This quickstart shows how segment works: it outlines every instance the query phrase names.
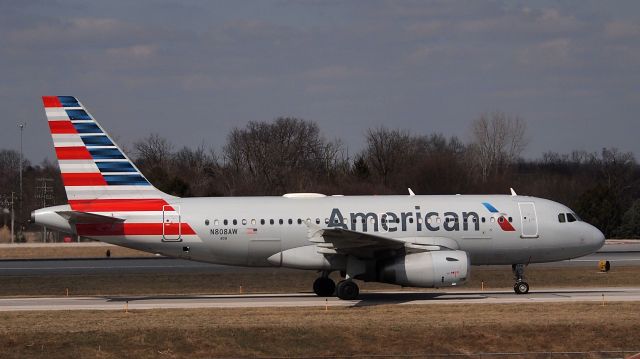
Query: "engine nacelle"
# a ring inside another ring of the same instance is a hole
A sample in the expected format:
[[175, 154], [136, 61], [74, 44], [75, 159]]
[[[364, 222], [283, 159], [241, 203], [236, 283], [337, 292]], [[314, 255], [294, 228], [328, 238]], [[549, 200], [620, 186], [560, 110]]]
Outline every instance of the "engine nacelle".
[[405, 256], [396, 258], [387, 263], [383, 264], [378, 273], [378, 281], [386, 283], [417, 287], [435, 287], [454, 286], [464, 284], [467, 280], [469, 273], [469, 260], [466, 252], [457, 250], [446, 250], [444, 251], [433, 251], [409, 254]]

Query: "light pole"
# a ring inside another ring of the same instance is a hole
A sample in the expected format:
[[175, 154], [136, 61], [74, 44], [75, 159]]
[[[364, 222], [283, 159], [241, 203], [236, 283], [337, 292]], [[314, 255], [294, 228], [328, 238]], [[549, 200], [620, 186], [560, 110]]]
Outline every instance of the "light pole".
[[15, 223], [15, 219], [14, 202], [14, 192], [11, 192], [11, 243], [14, 243], [15, 233], [14, 227]]
[[24, 123], [18, 123], [18, 126], [20, 130], [20, 158], [19, 169], [20, 167], [19, 174], [19, 180], [20, 198], [19, 196], [20, 204], [20, 208], [19, 206], [20, 212], [20, 219], [22, 215], [23, 199], [23, 185], [22, 181], [23, 173], [23, 131], [26, 125], [26, 123], [22, 122]]

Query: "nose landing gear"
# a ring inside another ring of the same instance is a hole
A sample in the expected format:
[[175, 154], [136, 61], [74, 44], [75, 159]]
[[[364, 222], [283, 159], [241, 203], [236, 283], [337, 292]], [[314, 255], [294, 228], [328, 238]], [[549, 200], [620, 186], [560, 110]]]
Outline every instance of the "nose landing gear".
[[524, 281], [524, 272], [525, 264], [512, 264], [512, 270], [515, 276], [516, 283], [514, 285], [514, 292], [517, 294], [527, 294], [529, 291], [529, 284]]

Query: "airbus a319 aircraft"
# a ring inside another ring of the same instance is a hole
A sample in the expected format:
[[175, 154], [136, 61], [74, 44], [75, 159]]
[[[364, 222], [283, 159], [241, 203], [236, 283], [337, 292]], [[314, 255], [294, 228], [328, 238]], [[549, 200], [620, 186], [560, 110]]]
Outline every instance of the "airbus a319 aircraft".
[[[463, 285], [469, 278], [471, 265], [511, 265], [515, 275], [514, 291], [519, 294], [527, 293], [530, 287], [523, 279], [525, 264], [565, 260], [593, 253], [604, 244], [604, 236], [597, 228], [583, 221], [567, 206], [545, 199], [517, 195], [512, 189], [512, 195], [452, 195], [422, 196], [413, 194], [386, 196], [329, 196], [312, 193], [293, 193], [278, 197], [179, 198], [164, 193], [153, 186], [76, 98], [71, 96], [44, 96], [43, 101], [69, 204], [40, 209], [32, 212], [32, 220], [36, 223], [91, 239], [172, 257], [226, 265], [285, 267], [318, 271], [319, 275], [312, 286], [318, 296], [337, 296], [342, 299], [356, 299], [360, 293], [355, 279], [416, 287], [442, 287]], [[344, 279], [336, 285], [328, 274], [338, 271]]]

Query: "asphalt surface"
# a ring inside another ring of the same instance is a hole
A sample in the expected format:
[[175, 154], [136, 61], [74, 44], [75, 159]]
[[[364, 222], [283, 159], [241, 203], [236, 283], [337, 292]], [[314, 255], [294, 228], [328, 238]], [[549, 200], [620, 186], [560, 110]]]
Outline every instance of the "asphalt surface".
[[[275, 268], [258, 268], [236, 267], [203, 263], [185, 260], [159, 257], [150, 257], [146, 258], [130, 258], [118, 259], [114, 258], [86, 259], [16, 260], [0, 260], [0, 276], [18, 276], [59, 274], [64, 275], [103, 274], [139, 274], [152, 273], [156, 274], [197, 273], [210, 273], [271, 271]], [[609, 260], [612, 266], [640, 266], [640, 251], [609, 251], [607, 252], [600, 252], [580, 258], [566, 261], [541, 264], [532, 264], [532, 266], [586, 266], [595, 267], [600, 259]]]
[[110, 274], [143, 274], [147, 273], [162, 274], [201, 273], [213, 273], [261, 270], [256, 268], [236, 267], [203, 263], [185, 260], [159, 257], [147, 257], [149, 258], [99, 259], [25, 260], [18, 260], [0, 261], [0, 276], [17, 275], [15, 276], [60, 274], [65, 275]]
[[557, 262], [535, 264], [531, 264], [537, 266], [597, 266], [600, 260], [608, 260], [612, 266], [636, 266], [640, 265], [640, 251], [603, 251], [575, 259]]
[[435, 293], [396, 291], [362, 293], [359, 300], [346, 301], [335, 298], [321, 298], [311, 294], [247, 295], [163, 296], [115, 297], [70, 297], [28, 298], [0, 298], [0, 311], [113, 310], [200, 308], [246, 308], [269, 307], [348, 307], [394, 304], [432, 305], [443, 304], [479, 304], [596, 302], [605, 305], [610, 302], [633, 301], [640, 301], [640, 288], [600, 288], [580, 289], [559, 288], [532, 292], [526, 295], [517, 295], [510, 291], [456, 291]]

